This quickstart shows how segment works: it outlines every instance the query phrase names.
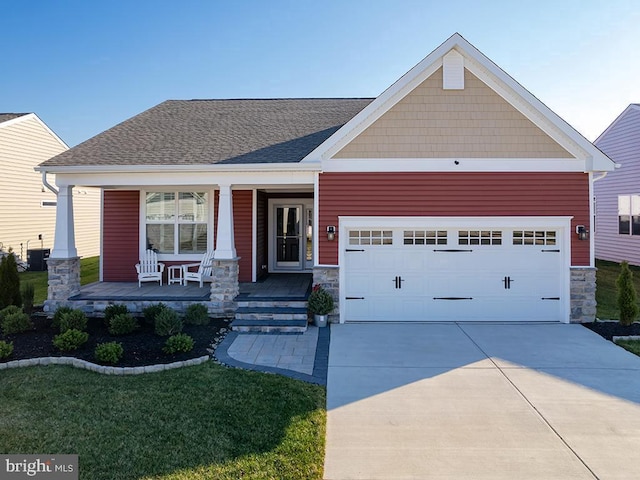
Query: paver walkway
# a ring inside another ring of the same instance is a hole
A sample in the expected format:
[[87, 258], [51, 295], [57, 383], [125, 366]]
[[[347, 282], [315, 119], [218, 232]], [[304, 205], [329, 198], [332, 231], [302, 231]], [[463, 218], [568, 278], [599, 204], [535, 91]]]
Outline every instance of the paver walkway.
[[332, 326], [327, 389], [327, 428], [325, 472], [326, 480], [373, 479], [472, 479], [477, 480], [634, 479], [640, 476], [640, 359], [578, 325], [550, 324], [349, 324]]

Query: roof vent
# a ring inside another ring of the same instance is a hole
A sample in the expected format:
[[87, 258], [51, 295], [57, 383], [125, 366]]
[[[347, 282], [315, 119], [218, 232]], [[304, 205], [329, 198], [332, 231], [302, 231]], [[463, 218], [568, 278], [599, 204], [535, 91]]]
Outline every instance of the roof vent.
[[462, 55], [454, 50], [450, 50], [443, 58], [443, 89], [461, 90], [464, 89], [464, 59]]

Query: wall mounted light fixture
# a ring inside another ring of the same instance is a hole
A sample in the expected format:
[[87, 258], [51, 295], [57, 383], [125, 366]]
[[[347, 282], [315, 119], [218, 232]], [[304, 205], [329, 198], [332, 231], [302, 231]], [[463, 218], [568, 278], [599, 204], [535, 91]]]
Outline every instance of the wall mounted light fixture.
[[334, 226], [327, 226], [327, 238], [330, 242], [331, 241], [335, 240], [336, 227]]
[[584, 225], [577, 225], [576, 228], [576, 235], [577, 233], [579, 239], [582, 240], [587, 240], [589, 237], [589, 232]]

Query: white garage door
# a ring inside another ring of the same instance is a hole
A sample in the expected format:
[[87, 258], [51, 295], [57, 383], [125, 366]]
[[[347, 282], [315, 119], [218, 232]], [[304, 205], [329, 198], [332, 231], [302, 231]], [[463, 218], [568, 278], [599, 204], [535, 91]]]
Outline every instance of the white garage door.
[[542, 228], [506, 228], [502, 227], [468, 228], [464, 226], [453, 228], [354, 228], [346, 230], [346, 239], [342, 242], [344, 265], [343, 311], [346, 321], [564, 321], [565, 315], [564, 283], [566, 279], [562, 247], [562, 230], [556, 227]]

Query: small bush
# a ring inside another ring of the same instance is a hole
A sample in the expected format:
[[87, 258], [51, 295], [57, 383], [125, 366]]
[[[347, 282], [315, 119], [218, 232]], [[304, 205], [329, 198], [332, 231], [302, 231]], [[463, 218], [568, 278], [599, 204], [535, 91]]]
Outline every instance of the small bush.
[[125, 335], [131, 333], [139, 328], [138, 322], [131, 314], [127, 313], [121, 313], [111, 318], [109, 325], [108, 330], [111, 335]]
[[35, 294], [35, 288], [33, 282], [27, 282], [22, 289], [21, 296], [22, 294], [22, 303], [24, 312], [29, 315], [32, 313], [33, 309]]
[[194, 340], [189, 335], [181, 333], [172, 336], [168, 338], [163, 348], [163, 352], [167, 354], [173, 354], [183, 352], [188, 352], [192, 350], [194, 346]]
[[210, 320], [208, 314], [208, 310], [206, 306], [202, 304], [192, 304], [187, 307], [186, 312], [184, 317], [184, 321], [186, 324], [197, 325], [208, 325]]
[[161, 302], [157, 304], [151, 305], [142, 310], [143, 312], [145, 324], [153, 326], [155, 324], [157, 316], [162, 312], [168, 309], [169, 307]]
[[20, 311], [10, 314], [5, 316], [1, 323], [1, 327], [3, 335], [6, 335], [24, 332], [33, 328], [33, 324], [28, 316], [20, 310]]
[[124, 352], [123, 348], [121, 343], [115, 342], [107, 342], [105, 343], [101, 343], [97, 345], [95, 351], [94, 356], [98, 362], [103, 363], [116, 364], [121, 358]]
[[14, 305], [11, 305], [1, 310], [0, 311], [0, 322], [4, 320], [7, 316], [16, 313], [21, 313], [22, 311], [23, 310], [19, 307]]
[[62, 315], [60, 322], [60, 333], [63, 333], [71, 329], [73, 329], [81, 331], [85, 331], [87, 327], [87, 318], [85, 314], [82, 310], [76, 309]]
[[57, 348], [62, 351], [72, 351], [77, 349], [85, 343], [88, 339], [88, 333], [78, 330], [74, 329], [70, 329], [65, 331], [65, 332], [55, 336], [53, 340], [53, 345]]
[[9, 357], [13, 352], [13, 344], [12, 342], [0, 341], [0, 359], [4, 359]]
[[4, 308], [10, 305], [22, 306], [22, 298], [20, 292], [20, 279], [18, 273], [17, 261], [16, 260], [15, 255], [10, 249], [8, 254], [3, 256], [0, 262], [0, 308]]
[[73, 311], [74, 310], [70, 307], [66, 306], [62, 306], [57, 308], [52, 320], [52, 326], [54, 329], [59, 330], [60, 328], [60, 323], [63, 315], [65, 315], [65, 314]]
[[334, 308], [334, 302], [333, 298], [329, 292], [319, 285], [315, 285], [308, 299], [308, 309], [313, 313], [319, 315], [325, 315], [331, 313]]
[[122, 304], [113, 304], [115, 305], [110, 305], [105, 308], [104, 313], [104, 322], [107, 327], [111, 326], [110, 325], [111, 319], [118, 315], [123, 314], [128, 314], [129, 311], [126, 305]]
[[617, 289], [617, 301], [620, 314], [619, 323], [625, 326], [630, 326], [638, 315], [639, 311], [637, 300], [637, 292], [636, 292], [633, 280], [633, 273], [630, 269], [627, 261], [623, 261], [621, 264], [621, 272], [616, 281]]
[[177, 313], [173, 310], [167, 307], [157, 315], [155, 323], [155, 333], [160, 336], [169, 336], [177, 334], [181, 332], [183, 327], [183, 324]]

